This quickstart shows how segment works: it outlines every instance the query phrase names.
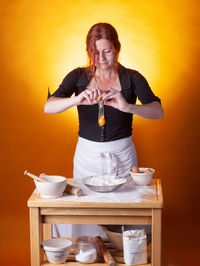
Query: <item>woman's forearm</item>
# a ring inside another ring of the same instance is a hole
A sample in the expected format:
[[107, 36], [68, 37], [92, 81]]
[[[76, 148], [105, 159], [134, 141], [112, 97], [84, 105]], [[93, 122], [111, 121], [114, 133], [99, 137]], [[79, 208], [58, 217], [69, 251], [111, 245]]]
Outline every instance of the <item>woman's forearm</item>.
[[141, 117], [149, 119], [162, 119], [164, 115], [164, 112], [162, 107], [160, 103], [155, 101], [154, 102], [146, 104], [140, 105], [133, 104], [129, 104], [126, 106], [126, 110], [123, 111], [127, 112], [132, 113]]
[[44, 112], [48, 114], [55, 114], [60, 113], [78, 104], [77, 98], [75, 97], [67, 98], [63, 98], [52, 96], [46, 101], [44, 108]]

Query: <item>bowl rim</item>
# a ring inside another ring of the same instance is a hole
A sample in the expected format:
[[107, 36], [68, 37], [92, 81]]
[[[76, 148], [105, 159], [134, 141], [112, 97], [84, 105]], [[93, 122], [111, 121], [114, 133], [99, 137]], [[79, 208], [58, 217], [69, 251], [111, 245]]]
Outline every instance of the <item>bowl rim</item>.
[[[104, 175], [99, 175], [97, 176], [89, 176], [82, 179], [81, 179], [83, 184], [93, 191], [100, 193], [106, 193], [113, 192], [122, 186], [126, 183], [128, 179], [123, 177], [116, 176], [118, 180], [119, 179], [123, 180], [123, 182], [118, 184], [104, 185], [95, 185], [87, 184], [85, 181], [88, 179], [86, 178], [95, 177], [102, 176]], [[109, 176], [113, 176], [115, 175], [111, 175]]]
[[[68, 240], [68, 239], [50, 238], [51, 239], [47, 239], [42, 242], [43, 249], [47, 251], [65, 251], [69, 249], [71, 249], [72, 245], [72, 241]], [[55, 247], [54, 245], [54, 247], [46, 245], [49, 243], [47, 242], [57, 242], [55, 241], [60, 241], [67, 242], [65, 243], [67, 244], [62, 247]]]
[[[104, 175], [98, 175], [96, 176], [90, 176], [82, 178], [81, 180], [85, 186], [86, 185], [95, 187], [99, 186], [97, 187], [104, 187], [102, 186], [106, 187], [110, 187], [124, 184], [127, 182], [127, 178], [116, 176], [116, 179], [120, 179], [124, 182], [116, 184], [104, 185], [94, 185], [86, 183], [86, 181], [88, 178], [97, 177], [103, 176]], [[114, 175], [110, 175], [110, 176], [113, 176], [114, 178]], [[109, 176], [109, 175], [105, 175], [105, 176]]]
[[35, 179], [33, 180], [40, 184], [46, 184], [44, 183], [48, 184], [52, 184], [64, 182], [67, 182], [67, 178], [63, 176], [57, 175], [44, 175], [39, 178], [46, 180], [45, 179], [44, 177], [51, 177], [49, 178], [54, 177], [59, 177], [57, 178], [61, 180], [50, 181], [42, 182], [41, 182]]
[[143, 173], [145, 172], [141, 173], [142, 172], [139, 173], [132, 172], [130, 168], [129, 174], [130, 172], [131, 176], [132, 174], [138, 176], [144, 175], [142, 176], [147, 175], [151, 175], [155, 173], [155, 169], [148, 167], [138, 167], [140, 171], [141, 168], [141, 170], [148, 169], [149, 169], [153, 172], [147, 173]]

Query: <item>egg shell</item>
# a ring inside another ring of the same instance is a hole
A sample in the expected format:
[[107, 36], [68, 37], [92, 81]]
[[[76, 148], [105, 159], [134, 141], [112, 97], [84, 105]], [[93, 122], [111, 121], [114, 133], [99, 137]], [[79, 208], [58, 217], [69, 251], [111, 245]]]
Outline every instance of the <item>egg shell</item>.
[[131, 168], [131, 171], [134, 173], [139, 173], [140, 172], [138, 167], [136, 166], [135, 166]]
[[151, 173], [152, 171], [152, 170], [148, 168], [148, 169], [145, 170], [144, 173]]

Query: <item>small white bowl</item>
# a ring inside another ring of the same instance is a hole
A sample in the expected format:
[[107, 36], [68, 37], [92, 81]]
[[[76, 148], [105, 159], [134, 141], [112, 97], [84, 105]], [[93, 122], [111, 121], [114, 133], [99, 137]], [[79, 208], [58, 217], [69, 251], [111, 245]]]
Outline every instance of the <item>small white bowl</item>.
[[131, 171], [130, 172], [132, 178], [135, 184], [140, 185], [149, 185], [151, 182], [153, 176], [155, 172], [155, 170], [151, 168], [149, 168], [139, 167], [139, 171], [145, 172], [144, 171], [148, 169], [152, 170], [151, 171], [150, 173], [135, 173]]
[[51, 238], [53, 239], [48, 239], [42, 242], [42, 244], [45, 254], [46, 257], [49, 262], [55, 264], [64, 263], [67, 259], [69, 255], [72, 246], [72, 242], [70, 240], [58, 238]]
[[47, 181], [48, 182], [42, 182], [35, 180], [34, 181], [37, 189], [40, 194], [41, 197], [46, 198], [57, 198], [62, 196], [65, 189], [66, 188], [67, 180], [66, 178], [62, 176], [52, 175], [44, 175], [39, 178], [41, 178]]

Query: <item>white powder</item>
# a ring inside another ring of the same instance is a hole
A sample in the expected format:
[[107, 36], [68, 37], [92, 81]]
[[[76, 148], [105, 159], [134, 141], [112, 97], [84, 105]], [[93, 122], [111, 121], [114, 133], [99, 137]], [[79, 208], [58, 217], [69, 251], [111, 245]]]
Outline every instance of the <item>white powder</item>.
[[133, 264], [138, 264], [147, 263], [147, 241], [146, 237], [145, 232], [144, 230], [131, 230], [123, 232], [123, 241], [124, 259], [125, 263], [130, 265]]
[[95, 248], [91, 248], [86, 250], [80, 249], [79, 251], [76, 255], [75, 257], [76, 261], [78, 261], [84, 263], [92, 263], [96, 260], [97, 256], [96, 250]]
[[114, 185], [121, 184], [126, 182], [126, 179], [124, 178], [117, 178], [114, 176], [104, 175], [106, 176], [102, 176], [88, 177], [86, 183], [86, 184], [91, 185], [97, 186]]
[[[83, 196], [79, 197], [73, 196], [75, 195], [65, 194], [64, 192], [64, 196], [60, 198], [56, 199], [49, 199], [47, 200], [51, 202], [64, 201], [89, 202], [103, 202], [108, 203], [106, 202], [115, 203], [134, 203], [143, 201], [147, 202], [156, 201], [156, 197], [155, 197], [157, 193], [155, 184], [152, 184], [148, 186], [137, 186], [132, 182], [127, 182], [118, 190], [113, 192], [107, 193], [98, 193], [94, 191], [91, 190], [82, 183], [81, 179], [76, 179], [77, 185], [83, 192]], [[41, 198], [38, 200], [42, 201], [46, 201], [46, 199], [41, 199]]]

